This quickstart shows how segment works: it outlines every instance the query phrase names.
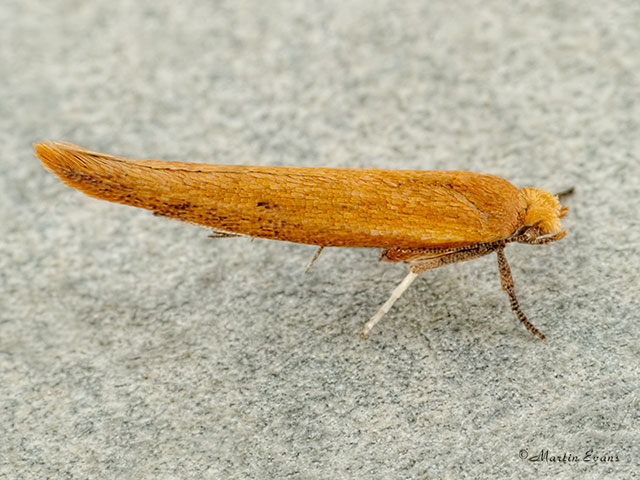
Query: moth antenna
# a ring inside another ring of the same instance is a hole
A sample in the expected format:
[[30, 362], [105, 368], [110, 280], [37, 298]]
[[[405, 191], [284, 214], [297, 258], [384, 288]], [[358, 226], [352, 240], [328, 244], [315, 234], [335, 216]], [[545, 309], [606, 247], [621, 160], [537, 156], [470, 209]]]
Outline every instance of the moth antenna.
[[368, 335], [371, 330], [378, 322], [390, 309], [396, 301], [416, 278], [419, 275], [410, 270], [407, 275], [397, 287], [395, 288], [390, 297], [382, 306], [374, 316], [366, 323], [362, 333], [362, 338], [368, 338]]
[[324, 248], [324, 246], [319, 246], [311, 260], [308, 264], [305, 270], [305, 274], [309, 272], [312, 266], [318, 258]]
[[556, 194], [556, 198], [557, 196], [559, 200], [561, 200], [571, 195], [575, 192], [575, 188], [574, 187], [570, 187]]

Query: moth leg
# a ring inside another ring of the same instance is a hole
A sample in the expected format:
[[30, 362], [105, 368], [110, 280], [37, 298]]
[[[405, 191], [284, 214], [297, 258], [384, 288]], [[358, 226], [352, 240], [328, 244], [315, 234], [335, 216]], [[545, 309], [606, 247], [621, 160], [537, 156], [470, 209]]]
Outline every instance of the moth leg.
[[560, 240], [565, 237], [567, 233], [566, 229], [550, 236], [540, 236], [540, 230], [536, 226], [532, 226], [523, 232], [523, 233], [513, 236], [506, 240], [506, 243], [516, 242], [534, 245], [543, 245]]
[[489, 243], [476, 245], [475, 248], [462, 250], [436, 257], [427, 257], [423, 259], [419, 258], [410, 263], [409, 266], [410, 270], [419, 274], [425, 271], [446, 265], [471, 260], [488, 254], [496, 250], [503, 243], [501, 242], [496, 245]]
[[226, 238], [237, 237], [244, 236], [236, 233], [228, 232], [221, 230], [213, 229], [211, 235], [210, 233], [209, 238]]
[[511, 309], [513, 310], [517, 317], [531, 333], [537, 336], [542, 340], [546, 338], [544, 334], [534, 326], [530, 322], [522, 310], [516, 297], [514, 284], [510, 269], [504, 252], [504, 248], [497, 248], [498, 265], [501, 283], [503, 290], [509, 295]]
[[389, 310], [395, 302], [399, 298], [418, 275], [428, 270], [440, 267], [449, 264], [473, 259], [495, 251], [500, 246], [504, 246], [504, 242], [477, 244], [470, 247], [462, 247], [458, 249], [424, 250], [411, 250], [393, 249], [382, 251], [382, 257], [391, 261], [401, 261], [400, 258], [404, 258], [409, 265], [409, 273], [402, 282], [398, 285], [389, 298], [372, 318], [366, 323], [362, 333], [363, 338], [367, 338], [370, 331]]
[[484, 242], [457, 247], [449, 248], [428, 248], [424, 249], [398, 248], [391, 248], [382, 250], [380, 259], [385, 261], [394, 262], [401, 262], [409, 263], [412, 270], [421, 269], [417, 273], [442, 266], [447, 264], [470, 260], [491, 253], [500, 247], [511, 241], [528, 240], [530, 236], [520, 235], [507, 239], [503, 239], [490, 242]]
[[318, 258], [324, 248], [324, 246], [319, 246], [311, 260], [308, 264], [305, 270], [305, 273], [309, 273], [310, 269], [315, 262]]
[[451, 253], [453, 249], [415, 249], [393, 248], [388, 249], [382, 249], [379, 260], [389, 262], [400, 262], [411, 263], [417, 260], [423, 260], [429, 258], [438, 258], [444, 255]]
[[418, 274], [410, 270], [407, 275], [399, 285], [395, 288], [390, 297], [382, 306], [374, 316], [366, 323], [362, 332], [362, 337], [367, 338], [370, 331], [375, 325], [390, 309], [395, 302], [404, 292], [418, 275]]
[[396, 301], [404, 292], [420, 273], [432, 268], [436, 268], [445, 264], [442, 260], [447, 255], [447, 250], [421, 250], [401, 249], [396, 248], [392, 249], [386, 249], [381, 252], [381, 260], [393, 262], [403, 261], [409, 264], [409, 272], [403, 280], [394, 290], [389, 298], [380, 308], [372, 318], [366, 323], [362, 332], [362, 337], [367, 338], [371, 330], [390, 309]]

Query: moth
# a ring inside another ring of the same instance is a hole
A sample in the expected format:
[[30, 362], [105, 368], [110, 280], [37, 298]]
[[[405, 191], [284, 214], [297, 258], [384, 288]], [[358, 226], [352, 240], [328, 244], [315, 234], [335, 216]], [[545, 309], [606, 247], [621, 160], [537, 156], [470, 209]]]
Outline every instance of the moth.
[[70, 186], [96, 198], [143, 208], [160, 215], [212, 228], [214, 237], [248, 236], [319, 246], [309, 268], [324, 247], [359, 247], [379, 249], [381, 261], [407, 263], [409, 272], [378, 311], [366, 324], [362, 333], [365, 337], [419, 274], [428, 270], [496, 253], [501, 284], [509, 298], [511, 308], [527, 330], [541, 339], [546, 337], [527, 318], [517, 300], [510, 268], [504, 253], [506, 245], [517, 242], [532, 245], [544, 245], [562, 239], [566, 234], [559, 221], [569, 212], [556, 196], [545, 190], [527, 187], [519, 189], [506, 180], [497, 176], [463, 171], [421, 171], [343, 168], [248, 166], [218, 165], [131, 159], [91, 151], [69, 143], [45, 141], [34, 145], [36, 154], [45, 166]]

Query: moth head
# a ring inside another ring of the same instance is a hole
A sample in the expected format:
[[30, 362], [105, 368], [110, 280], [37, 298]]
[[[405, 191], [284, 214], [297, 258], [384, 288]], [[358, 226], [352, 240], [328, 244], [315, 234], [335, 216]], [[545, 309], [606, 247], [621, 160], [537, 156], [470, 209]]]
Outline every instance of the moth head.
[[525, 187], [520, 190], [525, 205], [524, 214], [524, 226], [531, 226], [535, 225], [539, 230], [541, 235], [553, 235], [561, 231], [561, 224], [560, 219], [566, 215], [567, 211], [567, 207], [562, 206], [559, 201], [558, 197], [543, 189]]

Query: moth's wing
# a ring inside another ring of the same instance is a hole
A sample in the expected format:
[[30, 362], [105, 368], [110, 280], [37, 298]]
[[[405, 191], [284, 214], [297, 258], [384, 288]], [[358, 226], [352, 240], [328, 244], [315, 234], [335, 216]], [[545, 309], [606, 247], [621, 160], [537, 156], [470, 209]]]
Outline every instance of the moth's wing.
[[[279, 178], [278, 186], [269, 186], [266, 202], [276, 214], [270, 219], [278, 228], [278, 238], [315, 245], [395, 248], [451, 248], [509, 237], [520, 223], [524, 206], [518, 189], [505, 180], [495, 176], [456, 171], [408, 171], [361, 169], [291, 169]], [[263, 172], [254, 172], [262, 177]]]
[[158, 214], [203, 225], [223, 232], [323, 246], [340, 246], [394, 248], [446, 248], [505, 238], [518, 227], [523, 206], [518, 189], [505, 180], [495, 176], [458, 171], [417, 171], [329, 168], [231, 166], [130, 159], [93, 152], [70, 144], [48, 142], [35, 145], [37, 155], [45, 165], [69, 185], [97, 198], [144, 208]]

